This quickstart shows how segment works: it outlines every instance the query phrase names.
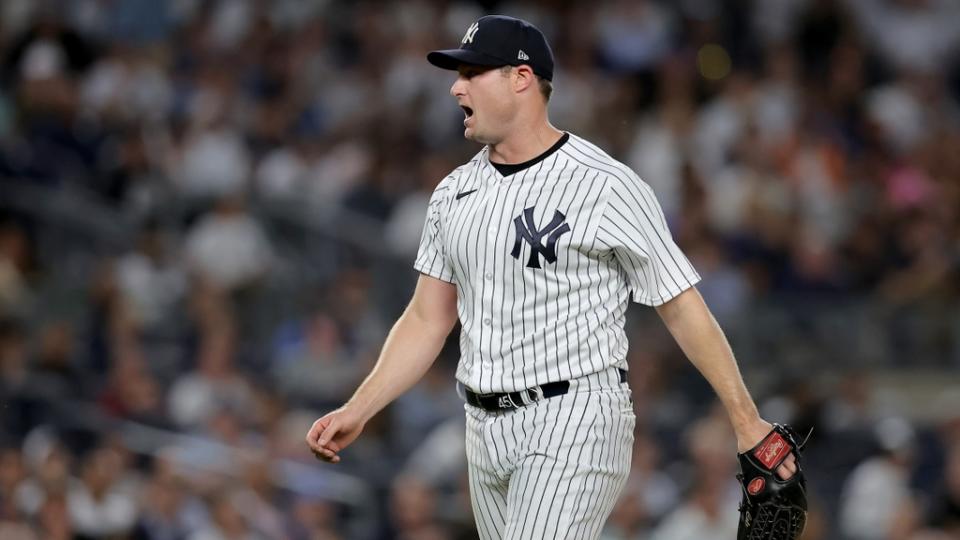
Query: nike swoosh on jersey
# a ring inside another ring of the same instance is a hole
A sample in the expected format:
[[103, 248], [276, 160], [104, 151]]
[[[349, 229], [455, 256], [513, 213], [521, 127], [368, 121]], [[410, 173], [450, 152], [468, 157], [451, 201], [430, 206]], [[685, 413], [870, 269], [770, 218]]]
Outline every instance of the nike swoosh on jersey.
[[477, 189], [467, 191], [458, 193], [455, 197], [456, 201], [471, 194], [477, 191]]

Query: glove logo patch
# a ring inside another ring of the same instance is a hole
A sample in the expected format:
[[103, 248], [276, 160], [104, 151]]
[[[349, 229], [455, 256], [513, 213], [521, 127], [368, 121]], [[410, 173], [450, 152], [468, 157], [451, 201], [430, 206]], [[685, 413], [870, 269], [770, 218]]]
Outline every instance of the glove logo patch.
[[757, 477], [752, 480], [749, 484], [747, 488], [748, 493], [752, 495], [756, 495], [762, 491], [765, 485], [765, 480], [761, 477]]
[[790, 447], [779, 433], [773, 432], [762, 444], [755, 452], [754, 454], [766, 468], [771, 469], [781, 461], [790, 450]]

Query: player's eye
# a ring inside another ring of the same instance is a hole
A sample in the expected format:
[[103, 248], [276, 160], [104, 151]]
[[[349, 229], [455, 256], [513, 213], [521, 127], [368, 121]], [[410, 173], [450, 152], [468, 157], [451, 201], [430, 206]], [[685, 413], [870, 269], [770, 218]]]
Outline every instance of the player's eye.
[[476, 76], [481, 74], [486, 70], [479, 67], [472, 66], [474, 67], [467, 67], [461, 68], [460, 73], [461, 76], [467, 79], [471, 79]]

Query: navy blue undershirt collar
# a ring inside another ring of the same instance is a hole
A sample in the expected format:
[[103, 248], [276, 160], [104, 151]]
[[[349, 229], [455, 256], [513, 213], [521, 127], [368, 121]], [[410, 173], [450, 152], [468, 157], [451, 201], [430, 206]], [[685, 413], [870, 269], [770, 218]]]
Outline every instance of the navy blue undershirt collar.
[[491, 165], [497, 169], [502, 176], [506, 177], [535, 165], [548, 157], [561, 148], [569, 139], [569, 133], [564, 132], [561, 138], [552, 146], [540, 155], [522, 163], [516, 164], [502, 164], [490, 161]]

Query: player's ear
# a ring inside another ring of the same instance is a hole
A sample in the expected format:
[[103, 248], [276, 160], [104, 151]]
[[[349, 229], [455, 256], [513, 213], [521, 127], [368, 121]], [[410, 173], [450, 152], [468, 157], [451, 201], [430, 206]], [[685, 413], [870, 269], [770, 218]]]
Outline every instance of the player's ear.
[[537, 82], [536, 77], [531, 67], [524, 64], [525, 65], [516, 66], [514, 70], [515, 75], [513, 79], [514, 90], [518, 92], [522, 92], [532, 85], [536, 86]]

